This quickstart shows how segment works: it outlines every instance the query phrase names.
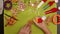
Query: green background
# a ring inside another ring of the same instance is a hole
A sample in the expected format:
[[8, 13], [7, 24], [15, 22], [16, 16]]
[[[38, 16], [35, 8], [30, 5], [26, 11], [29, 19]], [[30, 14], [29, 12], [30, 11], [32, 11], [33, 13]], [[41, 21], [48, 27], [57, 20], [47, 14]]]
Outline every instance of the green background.
[[[50, 8], [49, 6], [46, 10], [42, 10], [45, 5], [49, 3], [47, 2], [51, 1], [49, 0], [41, 6], [38, 10], [34, 11], [36, 8], [34, 8], [30, 6], [28, 6], [28, 0], [25, 0], [26, 7], [24, 12], [20, 11], [17, 12], [19, 12], [17, 16], [18, 21], [12, 26], [9, 26], [5, 27], [6, 22], [7, 22], [5, 18], [4, 21], [4, 34], [18, 34], [19, 31], [21, 27], [27, 23], [28, 21], [29, 20], [35, 17], [36, 16], [38, 16], [38, 12], [39, 12], [39, 16], [41, 16], [41, 17], [45, 15], [44, 12], [51, 9], [52, 8], [56, 7], [56, 3], [54, 3]], [[32, 24], [32, 34], [43, 34], [45, 33], [34, 24]], [[53, 34], [57, 34], [56, 30], [57, 32], [57, 26], [52, 23], [54, 22], [50, 22], [50, 25], [47, 25], [47, 26], [52, 33]], [[11, 11], [9, 10], [5, 10], [4, 8], [4, 13], [5, 13], [9, 15], [11, 15]], [[13, 7], [11, 8], [17, 8], [18, 5], [15, 5], [18, 3], [13, 3]], [[48, 16], [52, 16], [57, 13], [52, 13], [47, 15], [46, 14], [46, 18]], [[33, 4], [35, 1], [35, 0], [31, 0]], [[23, 0], [22, 0], [23, 2], [25, 1]], [[38, 0], [40, 1], [42, 0]], [[35, 14], [35, 12], [36, 12], [36, 13]]]

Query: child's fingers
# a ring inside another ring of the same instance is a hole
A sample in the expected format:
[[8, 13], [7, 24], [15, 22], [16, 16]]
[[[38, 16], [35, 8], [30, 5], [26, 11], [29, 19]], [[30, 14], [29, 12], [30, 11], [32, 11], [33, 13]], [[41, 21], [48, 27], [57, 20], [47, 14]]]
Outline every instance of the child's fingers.
[[24, 29], [29, 30], [29, 28], [30, 28], [32, 24], [30, 23], [26, 24], [24, 27]]
[[30, 29], [29, 34], [31, 34], [31, 30]]
[[38, 24], [34, 18], [33, 20], [36, 25]]
[[33, 24], [29, 23], [28, 23], [26, 27], [26, 29], [28, 32], [31, 28], [31, 25]]

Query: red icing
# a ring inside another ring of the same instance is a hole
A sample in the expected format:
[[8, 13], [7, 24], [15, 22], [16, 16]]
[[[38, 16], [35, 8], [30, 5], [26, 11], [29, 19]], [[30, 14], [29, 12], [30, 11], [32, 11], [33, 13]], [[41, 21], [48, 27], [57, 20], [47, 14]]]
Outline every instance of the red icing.
[[38, 18], [38, 23], [42, 23], [43, 20], [40, 18]]
[[45, 2], [48, 0], [43, 0]]
[[50, 11], [57, 12], [58, 10], [58, 8], [54, 8]]
[[52, 1], [48, 3], [50, 5], [48, 6], [54, 5], [52, 4], [56, 2]]
[[58, 8], [54, 8], [50, 10], [45, 12], [45, 14], [53, 13], [58, 11]]
[[58, 15], [57, 18], [57, 20], [58, 18], [57, 23], [60, 24], [60, 15]]
[[60, 22], [60, 17], [58, 15], [58, 22]]

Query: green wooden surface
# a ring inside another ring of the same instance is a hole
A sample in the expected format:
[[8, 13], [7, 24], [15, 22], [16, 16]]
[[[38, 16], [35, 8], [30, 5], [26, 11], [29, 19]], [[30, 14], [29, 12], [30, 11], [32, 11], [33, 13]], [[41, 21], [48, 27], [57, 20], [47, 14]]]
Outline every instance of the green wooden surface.
[[[29, 3], [24, 3], [26, 4], [26, 8], [24, 12], [19, 11], [18, 15], [17, 16], [18, 21], [12, 26], [10, 26], [4, 27], [4, 34], [18, 34], [18, 32], [22, 26], [26, 24], [28, 21], [29, 20], [35, 17], [36, 16], [38, 16], [38, 12], [39, 12], [39, 16], [42, 16], [40, 17], [44, 16], [44, 12], [51, 9], [52, 8], [56, 7], [56, 4], [55, 3], [50, 7], [45, 10], [42, 10], [45, 5], [49, 2], [49, 0], [41, 6], [37, 11], [36, 9], [36, 14], [33, 10], [35, 10], [35, 8], [32, 7], [27, 5]], [[32, 34], [43, 34], [45, 33], [34, 24], [32, 24]], [[52, 33], [53, 34], [57, 34], [56, 30], [57, 32], [57, 26], [52, 23], [54, 22], [50, 22], [50, 23], [49, 27], [47, 24], [47, 26]], [[4, 14], [5, 13], [9, 15], [11, 15], [11, 14], [10, 10], [4, 10]], [[48, 16], [52, 16], [57, 13], [52, 13], [47, 15], [46, 14], [46, 18]], [[17, 5], [13, 5], [13, 8], [17, 8]], [[6, 23], [6, 19], [4, 19], [4, 26]], [[33, 2], [36, 0], [31, 0]], [[13, 4], [15, 4], [14, 2]]]

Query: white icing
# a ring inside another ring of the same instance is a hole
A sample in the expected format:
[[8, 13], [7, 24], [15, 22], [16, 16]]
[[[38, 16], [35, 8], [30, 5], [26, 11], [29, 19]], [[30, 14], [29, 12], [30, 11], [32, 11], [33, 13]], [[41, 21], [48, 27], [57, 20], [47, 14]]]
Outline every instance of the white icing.
[[57, 8], [60, 10], [60, 7]]
[[43, 16], [42, 19], [45, 20], [46, 18], [46, 16]]
[[24, 11], [24, 9], [21, 10]]
[[31, 5], [34, 6], [34, 4]]
[[58, 0], [55, 0], [56, 3], [58, 3]]

